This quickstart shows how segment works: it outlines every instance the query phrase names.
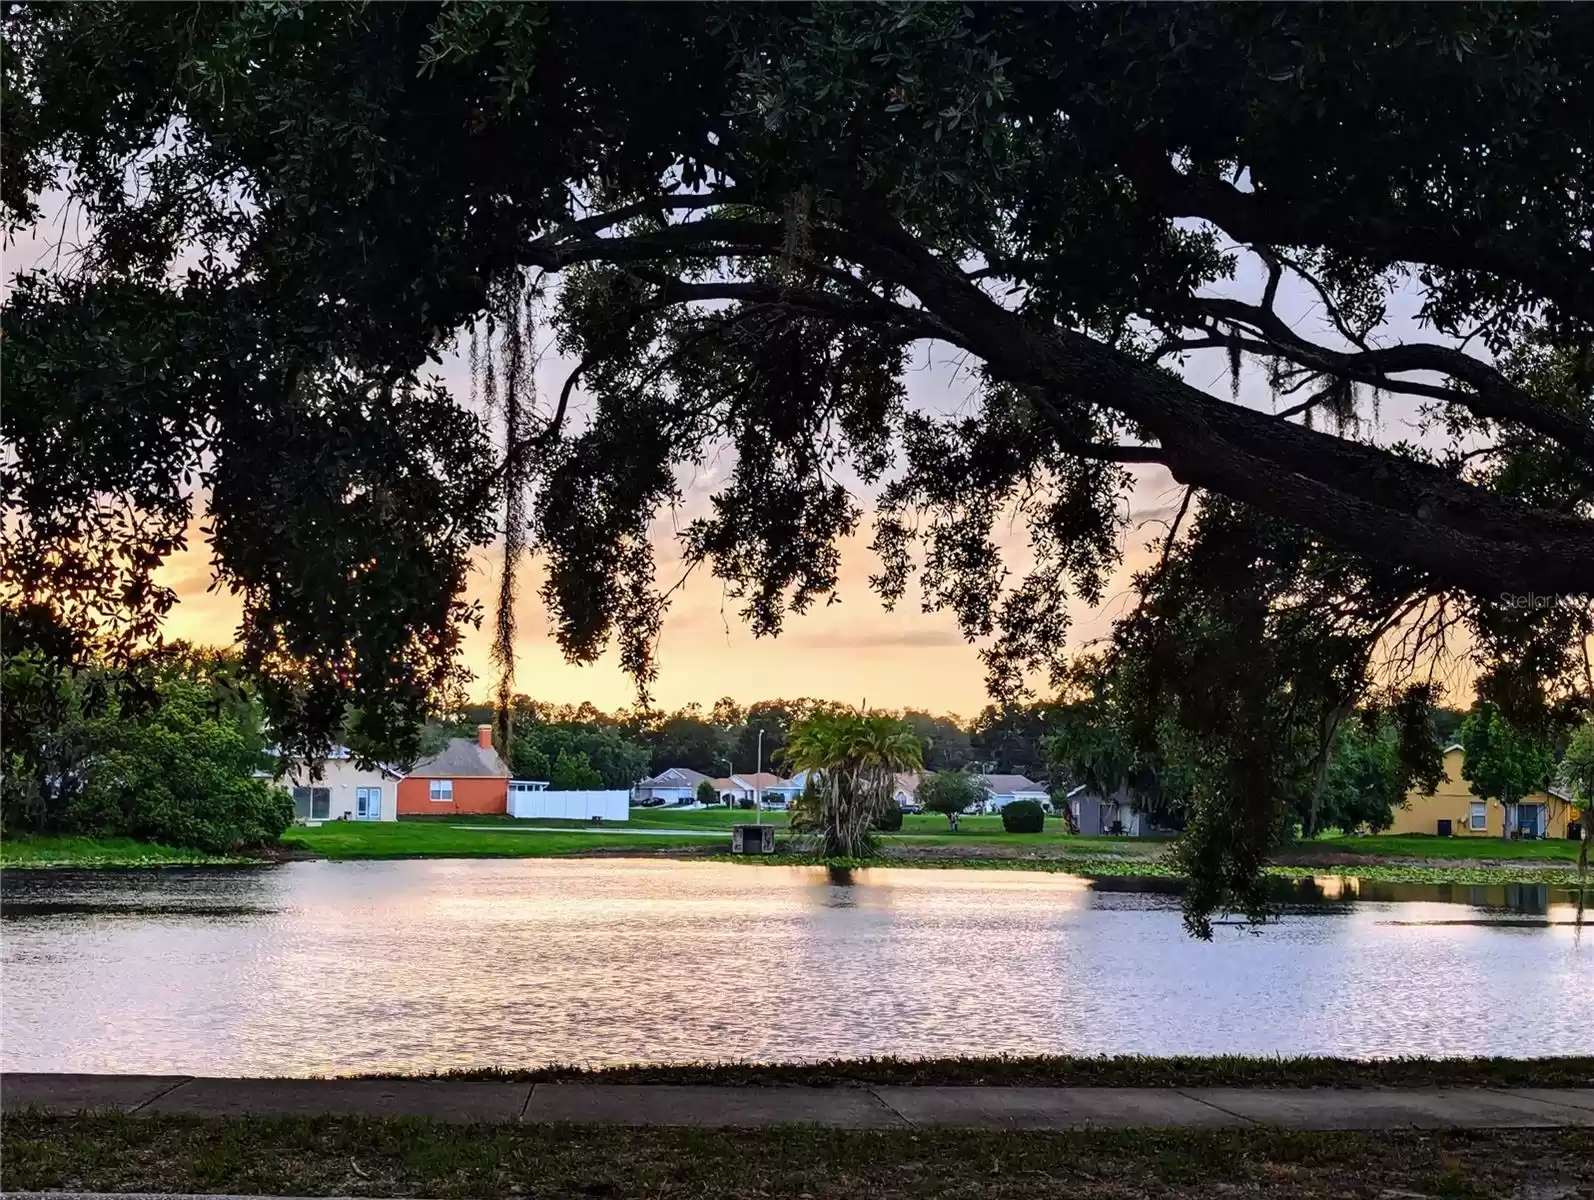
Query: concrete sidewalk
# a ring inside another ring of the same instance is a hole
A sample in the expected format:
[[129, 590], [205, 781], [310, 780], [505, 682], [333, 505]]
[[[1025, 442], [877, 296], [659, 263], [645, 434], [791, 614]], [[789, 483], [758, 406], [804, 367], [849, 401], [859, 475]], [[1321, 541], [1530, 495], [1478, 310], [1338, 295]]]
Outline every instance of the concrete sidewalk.
[[297, 1080], [14, 1073], [0, 1077], [0, 1105], [8, 1111], [33, 1106], [59, 1112], [110, 1110], [138, 1116], [185, 1114], [215, 1117], [359, 1115], [382, 1117], [412, 1116], [457, 1123], [563, 1122], [666, 1126], [741, 1127], [805, 1124], [854, 1129], [941, 1126], [999, 1129], [1166, 1128], [1268, 1125], [1307, 1130], [1594, 1127], [1594, 1089], [1281, 1089], [873, 1086], [869, 1087], [740, 1087], [385, 1079]]

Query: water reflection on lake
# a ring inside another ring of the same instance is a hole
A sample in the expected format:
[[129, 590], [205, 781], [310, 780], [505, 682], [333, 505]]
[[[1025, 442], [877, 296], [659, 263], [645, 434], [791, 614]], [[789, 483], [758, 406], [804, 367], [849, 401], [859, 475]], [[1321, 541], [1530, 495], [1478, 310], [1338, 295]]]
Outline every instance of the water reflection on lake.
[[1164, 886], [1021, 872], [898, 869], [853, 871], [614, 859], [291, 864], [261, 869], [6, 873], [0, 883], [4, 906], [0, 1066], [7, 1070], [286, 1074], [715, 1059], [798, 1060], [840, 1056], [1020, 1053], [1553, 1054], [1592, 1051], [1585, 1019], [1594, 984], [1594, 931], [1576, 925], [1569, 892], [1529, 887], [1445, 887], [1304, 880], [1285, 883], [1282, 919], [1260, 931], [1224, 924], [1211, 945], [1191, 941], [1181, 929], [1177, 896]]

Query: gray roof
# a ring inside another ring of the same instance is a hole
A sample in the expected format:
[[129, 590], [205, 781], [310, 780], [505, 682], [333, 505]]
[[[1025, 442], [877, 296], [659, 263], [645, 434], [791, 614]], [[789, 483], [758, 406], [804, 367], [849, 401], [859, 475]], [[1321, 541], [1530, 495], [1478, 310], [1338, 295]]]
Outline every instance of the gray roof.
[[713, 782], [709, 777], [692, 769], [683, 767], [671, 767], [661, 771], [658, 775], [642, 780], [639, 786], [680, 787], [695, 787], [699, 781]]
[[1024, 792], [1046, 793], [1044, 785], [1035, 782], [1022, 775], [987, 775], [983, 777], [994, 795], [1003, 795]]
[[480, 747], [476, 738], [452, 738], [442, 751], [421, 761], [409, 772], [410, 777], [429, 778], [458, 778], [487, 777], [508, 778], [511, 773], [495, 749]]

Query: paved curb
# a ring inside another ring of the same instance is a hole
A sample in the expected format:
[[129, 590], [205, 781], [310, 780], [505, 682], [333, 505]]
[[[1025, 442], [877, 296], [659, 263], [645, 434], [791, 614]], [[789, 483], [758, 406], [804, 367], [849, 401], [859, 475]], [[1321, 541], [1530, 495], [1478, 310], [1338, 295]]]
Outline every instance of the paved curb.
[[1594, 1127], [1594, 1089], [1403, 1088], [1377, 1089], [1274, 1089], [932, 1086], [817, 1087], [741, 1087], [401, 1079], [252, 1079], [16, 1073], [0, 1076], [0, 1109], [35, 1107], [55, 1112], [114, 1111], [133, 1116], [180, 1114], [209, 1117], [361, 1115], [375, 1117], [419, 1117], [450, 1123], [573, 1123], [642, 1126], [757, 1127], [800, 1124], [852, 1129], [946, 1127], [1040, 1130], [1273, 1126], [1304, 1130]]

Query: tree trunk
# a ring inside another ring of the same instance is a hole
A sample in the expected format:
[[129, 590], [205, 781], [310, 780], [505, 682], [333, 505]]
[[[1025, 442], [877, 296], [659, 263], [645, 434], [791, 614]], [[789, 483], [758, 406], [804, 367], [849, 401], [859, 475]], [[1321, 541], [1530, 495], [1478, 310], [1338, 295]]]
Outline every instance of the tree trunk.
[[1337, 706], [1325, 715], [1321, 736], [1318, 759], [1315, 770], [1308, 815], [1304, 835], [1309, 839], [1316, 836], [1318, 823], [1321, 797], [1326, 786], [1326, 777], [1330, 762], [1333, 743], [1337, 728], [1344, 712], [1343, 708]]

